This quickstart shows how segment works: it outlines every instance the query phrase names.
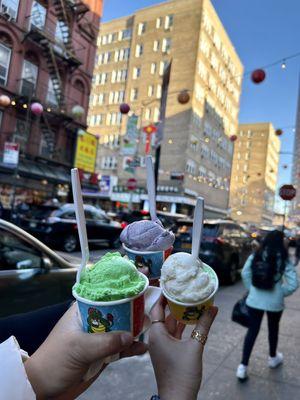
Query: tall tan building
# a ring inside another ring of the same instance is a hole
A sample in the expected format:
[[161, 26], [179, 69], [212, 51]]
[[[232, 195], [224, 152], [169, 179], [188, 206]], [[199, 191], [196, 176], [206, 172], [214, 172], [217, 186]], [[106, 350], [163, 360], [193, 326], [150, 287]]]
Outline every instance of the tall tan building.
[[[140, 128], [159, 121], [162, 90], [162, 79], [165, 69], [172, 60], [164, 133], [161, 151], [158, 192], [158, 208], [190, 214], [198, 195], [204, 196], [206, 203], [206, 216], [223, 216], [227, 214], [229, 198], [229, 184], [233, 151], [233, 144], [228, 138], [237, 132], [239, 104], [243, 66], [222, 24], [209, 0], [174, 0], [139, 10], [133, 15], [102, 24], [98, 42], [99, 46], [89, 113], [89, 131], [100, 136], [100, 142], [97, 168], [110, 187], [105, 194], [112, 202], [128, 202], [130, 195], [126, 190], [126, 182], [132, 175], [127, 170], [128, 156], [124, 155], [124, 138], [128, 116], [120, 116], [119, 104], [123, 102], [129, 103], [133, 113], [139, 116], [138, 124]], [[145, 151], [145, 138], [141, 128], [136, 156], [138, 166], [134, 172], [139, 187], [132, 199], [137, 206], [141, 206], [146, 197], [144, 193], [146, 178], [144, 159]], [[178, 103], [178, 93], [184, 89], [188, 90], [191, 100], [185, 105]]]
[[231, 215], [235, 220], [256, 224], [271, 224], [274, 216], [274, 204], [277, 179], [280, 147], [280, 141], [271, 123], [255, 123], [251, 124], [243, 124], [239, 125], [238, 134], [238, 138], [235, 145], [231, 179], [230, 196]]

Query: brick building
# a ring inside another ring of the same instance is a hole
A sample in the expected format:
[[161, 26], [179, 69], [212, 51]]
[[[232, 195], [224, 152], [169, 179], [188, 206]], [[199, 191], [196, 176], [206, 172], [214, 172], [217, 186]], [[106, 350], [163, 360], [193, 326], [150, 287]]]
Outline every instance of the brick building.
[[[73, 164], [78, 129], [86, 129], [86, 112], [88, 105], [96, 48], [96, 43], [102, 10], [102, 0], [81, 1], [77, 0], [26, 1], [14, 0], [1, 0], [0, 5], [0, 95], [8, 96], [12, 102], [7, 107], [0, 101], [0, 198], [5, 208], [10, 208], [14, 195], [17, 202], [24, 201], [38, 203], [53, 197], [66, 198], [69, 190], [70, 176], [69, 171]], [[2, 154], [6, 142], [18, 143], [20, 147], [18, 168], [10, 168], [2, 162]], [[32, 114], [31, 105], [35, 101], [43, 105], [43, 112], [39, 116]], [[80, 116], [75, 114], [74, 106], [80, 106], [85, 110]]]

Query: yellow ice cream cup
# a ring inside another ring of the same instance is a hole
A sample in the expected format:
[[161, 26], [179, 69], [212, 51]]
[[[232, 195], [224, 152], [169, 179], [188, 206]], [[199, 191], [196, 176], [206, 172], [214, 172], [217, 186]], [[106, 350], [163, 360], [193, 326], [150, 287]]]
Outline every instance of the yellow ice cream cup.
[[210, 267], [206, 265], [206, 270], [215, 282], [215, 288], [209, 297], [200, 301], [193, 303], [187, 303], [181, 302], [177, 300], [170, 296], [166, 290], [161, 281], [160, 283], [162, 290], [163, 294], [167, 300], [170, 311], [174, 318], [178, 321], [184, 324], [196, 324], [201, 317], [204, 311], [210, 308], [214, 303], [214, 297], [218, 289], [219, 285], [219, 281], [217, 276], [214, 270]]

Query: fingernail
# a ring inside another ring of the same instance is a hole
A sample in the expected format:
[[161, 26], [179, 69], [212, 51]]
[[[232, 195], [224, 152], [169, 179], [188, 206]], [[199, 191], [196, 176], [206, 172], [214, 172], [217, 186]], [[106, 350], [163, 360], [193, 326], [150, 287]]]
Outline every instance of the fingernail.
[[131, 334], [127, 332], [125, 332], [121, 334], [121, 342], [123, 346], [127, 346], [131, 344], [133, 342], [133, 338]]

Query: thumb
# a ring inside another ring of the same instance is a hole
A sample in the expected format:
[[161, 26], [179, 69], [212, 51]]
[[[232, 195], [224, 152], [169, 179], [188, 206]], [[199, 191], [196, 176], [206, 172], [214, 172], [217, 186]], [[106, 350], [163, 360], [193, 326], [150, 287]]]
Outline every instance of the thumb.
[[133, 342], [133, 336], [128, 332], [107, 332], [109, 333], [93, 334], [82, 334], [79, 342], [80, 350], [80, 357], [88, 364], [100, 359], [119, 353], [123, 351], [129, 347]]

